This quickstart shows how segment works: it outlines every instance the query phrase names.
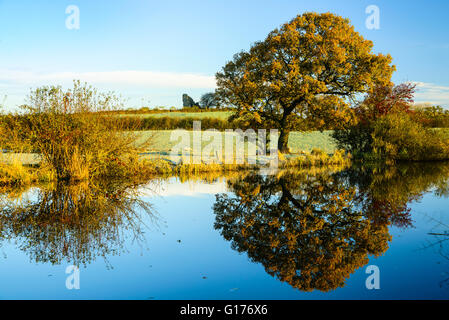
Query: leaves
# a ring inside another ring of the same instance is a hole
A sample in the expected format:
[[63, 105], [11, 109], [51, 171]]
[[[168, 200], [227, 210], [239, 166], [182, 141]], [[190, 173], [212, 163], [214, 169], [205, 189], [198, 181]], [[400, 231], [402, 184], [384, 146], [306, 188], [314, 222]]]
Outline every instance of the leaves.
[[301, 126], [299, 122], [309, 121], [320, 126], [336, 116], [338, 122], [350, 121], [351, 117], [349, 103], [358, 94], [368, 92], [377, 85], [388, 85], [395, 67], [391, 65], [392, 56], [372, 53], [373, 43], [363, 38], [350, 24], [348, 20], [330, 13], [321, 14], [313, 13], [305, 13], [271, 32], [264, 41], [256, 42], [248, 52], [240, 52], [217, 73], [217, 95], [222, 105], [236, 107], [240, 115], [257, 112], [266, 127], [273, 127], [288, 131]]

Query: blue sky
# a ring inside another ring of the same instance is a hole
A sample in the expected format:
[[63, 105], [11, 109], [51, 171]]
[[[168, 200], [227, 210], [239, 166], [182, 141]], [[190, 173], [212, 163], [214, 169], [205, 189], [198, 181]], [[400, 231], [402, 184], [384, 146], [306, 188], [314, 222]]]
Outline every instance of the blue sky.
[[[375, 43], [375, 52], [390, 53], [398, 69], [393, 78], [395, 82], [413, 81], [418, 84], [417, 102], [427, 101], [449, 107], [449, 2], [445, 0], [423, 1], [344, 0], [340, 1], [265, 0], [139, 1], [110, 1], [52, 0], [44, 1], [0, 0], [0, 103], [11, 111], [21, 104], [31, 88], [47, 84], [59, 84], [70, 87], [73, 78], [84, 80], [103, 90], [114, 90], [125, 98], [129, 107], [139, 107], [143, 104], [153, 106], [182, 106], [181, 95], [188, 92], [197, 101], [201, 94], [215, 89], [214, 74], [237, 52], [248, 49], [253, 42], [264, 39], [267, 33], [301, 13], [308, 11], [333, 12], [350, 19], [358, 32]], [[369, 30], [364, 23], [369, 15], [364, 12], [368, 5], [377, 5], [380, 10], [380, 30]], [[80, 9], [80, 30], [70, 30], [66, 28], [66, 7], [74, 4]]]

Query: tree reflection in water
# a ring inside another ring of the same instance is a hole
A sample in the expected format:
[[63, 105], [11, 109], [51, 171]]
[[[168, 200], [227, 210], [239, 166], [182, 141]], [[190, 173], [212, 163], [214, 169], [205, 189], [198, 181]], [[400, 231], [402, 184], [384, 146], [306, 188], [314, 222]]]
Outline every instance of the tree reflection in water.
[[154, 218], [150, 205], [139, 198], [138, 185], [126, 183], [98, 183], [94, 185], [85, 183], [77, 184], [60, 184], [36, 190], [38, 194], [27, 199], [19, 194], [13, 196], [9, 193], [2, 195], [2, 208], [0, 214], [0, 231], [1, 238], [14, 240], [18, 247], [29, 255], [30, 259], [36, 262], [58, 264], [65, 262], [76, 265], [87, 265], [98, 257], [103, 257], [107, 263], [107, 256], [120, 254], [125, 249], [123, 245], [126, 237], [130, 235], [138, 241], [143, 241], [142, 232], [143, 223], [141, 213], [148, 214], [150, 218]]
[[240, 252], [246, 252], [251, 260], [263, 264], [267, 273], [303, 291], [321, 290], [328, 291], [344, 286], [347, 278], [357, 269], [367, 264], [370, 256], [378, 256], [386, 252], [390, 239], [389, 226], [395, 225], [403, 228], [412, 226], [408, 204], [412, 201], [419, 199], [423, 192], [435, 187], [438, 193], [447, 193], [447, 179], [449, 175], [449, 165], [436, 166], [432, 164], [427, 166], [407, 166], [399, 165], [382, 169], [376, 168], [354, 168], [336, 173], [324, 170], [313, 173], [309, 171], [282, 172], [275, 176], [265, 176], [254, 173], [241, 180], [229, 180], [228, 186], [232, 194], [217, 194], [214, 209], [216, 216], [215, 226], [226, 240], [231, 241], [232, 248]]

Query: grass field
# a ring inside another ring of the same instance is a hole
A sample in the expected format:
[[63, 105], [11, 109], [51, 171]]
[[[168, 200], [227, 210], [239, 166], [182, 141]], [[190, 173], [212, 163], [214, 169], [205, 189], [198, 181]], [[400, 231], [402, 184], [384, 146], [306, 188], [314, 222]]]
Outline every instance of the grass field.
[[[290, 133], [289, 142], [292, 153], [298, 153], [301, 151], [310, 151], [314, 148], [320, 149], [327, 153], [333, 153], [336, 149], [335, 143], [330, 135], [331, 131], [320, 132], [306, 132], [305, 133], [295, 132]], [[174, 146], [179, 143], [180, 139], [175, 139], [171, 140], [172, 130], [157, 130], [152, 131], [138, 131], [134, 133], [139, 136], [139, 141], [143, 141], [151, 137], [152, 147], [146, 151], [153, 154], [153, 156], [164, 155], [168, 155]], [[38, 162], [39, 158], [37, 154], [16, 154], [0, 153], [0, 161], [10, 163], [17, 160], [25, 164], [34, 164]], [[224, 147], [224, 134], [221, 132], [216, 132], [211, 135], [220, 135], [222, 138], [222, 144]], [[203, 148], [211, 142], [203, 138], [202, 147]], [[192, 142], [192, 131], [189, 131], [190, 138]], [[246, 149], [246, 142], [245, 144], [245, 151]]]
[[[313, 132], [291, 132], [289, 139], [289, 146], [293, 154], [302, 151], [310, 151], [314, 148], [320, 149], [328, 153], [332, 153], [336, 150], [336, 145], [334, 141], [331, 137], [331, 131], [326, 131], [322, 132], [317, 131]], [[139, 114], [127, 114], [121, 116], [151, 117], [198, 118], [196, 119], [209, 118], [214, 118], [224, 120], [228, 118], [233, 112], [231, 111], [207, 111], [203, 112], [168, 112]], [[140, 131], [136, 133], [144, 139], [152, 137], [154, 147], [148, 151], [165, 154], [167, 153], [179, 142], [169, 140], [172, 133], [172, 130], [152, 130], [150, 131]], [[208, 141], [203, 142], [203, 147], [209, 143]], [[192, 137], [192, 132], [190, 132], [190, 137]]]
[[[336, 149], [336, 145], [331, 136], [331, 131], [320, 132], [307, 132], [303, 133], [299, 132], [294, 132], [290, 133], [289, 142], [289, 146], [291, 149], [292, 153], [297, 153], [301, 151], [310, 151], [314, 148], [318, 148], [328, 153], [333, 153]], [[135, 133], [140, 136], [142, 141], [147, 138], [151, 137], [153, 148], [147, 151], [164, 154], [168, 153], [180, 140], [175, 139], [171, 141], [172, 130], [161, 130], [159, 131], [140, 131]], [[202, 145], [203, 147], [209, 144], [209, 141], [202, 141]], [[220, 131], [215, 134], [222, 135], [222, 141], [224, 141], [224, 134]], [[189, 135], [192, 140], [192, 133], [190, 130]]]
[[[289, 139], [289, 146], [294, 154], [302, 151], [310, 151], [314, 148], [320, 149], [328, 153], [333, 153], [336, 148], [335, 141], [330, 137], [331, 131], [317, 132], [307, 132], [303, 133], [297, 132], [291, 132]], [[158, 118], [162, 117], [185, 118], [195, 118], [199, 119], [206, 118], [214, 118], [224, 120], [228, 118], [232, 113], [232, 111], [208, 111], [204, 112], [169, 112], [140, 114], [128, 114], [125, 116], [146, 117], [154, 117]], [[159, 131], [144, 131], [137, 133], [143, 137], [154, 136], [154, 152], [166, 153], [178, 142], [174, 141], [170, 141], [171, 130], [163, 130]], [[203, 146], [207, 144], [206, 141]]]
[[30, 165], [38, 163], [40, 160], [40, 158], [38, 154], [25, 153], [17, 153], [13, 154], [7, 153], [0, 153], [0, 162], [6, 163], [10, 164], [15, 162], [19, 162], [25, 165]]

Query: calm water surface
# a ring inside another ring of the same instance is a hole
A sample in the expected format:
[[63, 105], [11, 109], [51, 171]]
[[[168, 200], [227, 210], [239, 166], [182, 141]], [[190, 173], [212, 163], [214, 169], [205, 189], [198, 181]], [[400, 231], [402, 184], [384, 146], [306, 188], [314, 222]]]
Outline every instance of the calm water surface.
[[[177, 178], [153, 181], [147, 185], [135, 187], [113, 185], [94, 188], [87, 186], [55, 186], [22, 190], [3, 190], [0, 224], [0, 299], [445, 299], [449, 298], [449, 164], [430, 164], [426, 165], [405, 165], [384, 169], [354, 168], [342, 171], [315, 170], [286, 172], [269, 175], [254, 173], [224, 177], [181, 181]], [[80, 266], [80, 290], [66, 289], [66, 267], [73, 264]], [[365, 285], [368, 265], [377, 265], [380, 271], [380, 290], [368, 290]]]

